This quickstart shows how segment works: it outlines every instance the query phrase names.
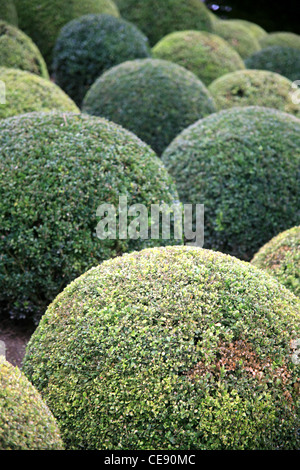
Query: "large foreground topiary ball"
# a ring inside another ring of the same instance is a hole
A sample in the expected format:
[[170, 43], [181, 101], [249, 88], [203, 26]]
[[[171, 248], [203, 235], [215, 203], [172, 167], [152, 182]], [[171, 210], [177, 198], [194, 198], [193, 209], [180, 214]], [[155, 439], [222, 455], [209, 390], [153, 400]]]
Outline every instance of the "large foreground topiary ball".
[[294, 81], [298, 80], [300, 76], [300, 50], [296, 48], [281, 46], [269, 46], [254, 54], [245, 60], [245, 64], [248, 69], [254, 69], [267, 70], [278, 73], [283, 76], [287, 77], [289, 80]]
[[14, 367], [0, 355], [0, 450], [18, 450], [22, 451], [27, 450], [63, 450], [64, 447], [56, 420], [38, 392], [18, 367]]
[[21, 114], [38, 111], [48, 112], [53, 111], [80, 112], [76, 105], [66, 93], [59, 87], [50, 81], [30, 72], [20, 70], [12, 68], [0, 67], [0, 79], [5, 85], [5, 103], [0, 104], [0, 119], [2, 119]]
[[250, 21], [242, 19], [231, 19], [230, 22], [234, 24], [238, 24], [243, 26], [247, 28], [250, 33], [255, 36], [256, 39], [259, 40], [266, 36], [268, 33], [259, 25]]
[[102, 116], [125, 127], [133, 132], [152, 147], [159, 156], [175, 136], [186, 127], [197, 120], [215, 111], [215, 105], [205, 85], [191, 72], [177, 64], [168, 61], [156, 59], [140, 59], [142, 60], [129, 61], [112, 68], [99, 77], [88, 92], [83, 102], [82, 110], [89, 114]]
[[51, 304], [29, 342], [24, 361], [24, 371], [38, 389], [59, 423], [66, 446], [70, 449], [199, 450], [299, 448], [299, 415], [299, 396], [297, 392], [297, 366], [294, 362], [290, 344], [299, 338], [300, 300], [270, 276], [247, 263], [222, 254], [194, 247], [166, 247], [145, 250], [107, 261], [75, 280]]
[[277, 73], [263, 70], [241, 70], [221, 76], [209, 85], [209, 89], [214, 99], [217, 109], [226, 109], [237, 106], [262, 106], [277, 109], [295, 115], [300, 116], [300, 105], [293, 100], [292, 87], [292, 83], [288, 78], [284, 77]]
[[38, 48], [28, 36], [16, 27], [0, 20], [0, 66], [11, 68], [15, 68], [28, 71], [36, 74], [44, 78], [49, 79], [49, 76], [46, 64]]
[[122, 207], [129, 208], [135, 204], [143, 204], [149, 212], [151, 204], [171, 204], [179, 199], [173, 182], [159, 159], [149, 147], [132, 134], [118, 126], [103, 119], [71, 113], [35, 113], [0, 121], [0, 176], [1, 180], [0, 201], [0, 312], [8, 312], [11, 317], [25, 317], [36, 320], [65, 285], [91, 267], [108, 258], [143, 247], [173, 243], [169, 240], [133, 238], [129, 233], [129, 224], [132, 220], [133, 212], [123, 224], [122, 236], [118, 234], [118, 223], [115, 235], [111, 223], [107, 228], [108, 235], [99, 235], [98, 227], [104, 215], [103, 203], [112, 206], [109, 217], [119, 216], [119, 196], [127, 197], [127, 204], [122, 200]]
[[277, 235], [271, 240], [269, 241], [257, 252], [252, 260], [252, 264], [266, 271], [277, 278], [280, 282], [288, 288], [296, 295], [300, 298], [300, 226], [296, 226]]
[[261, 49], [262, 48], [264, 48], [272, 46], [276, 46], [289, 47], [293, 48], [300, 49], [300, 35], [290, 32], [283, 32], [279, 31], [281, 32], [274, 32], [270, 33], [265, 37], [260, 40]]
[[103, 72], [112, 67], [127, 60], [150, 57], [151, 53], [146, 36], [134, 25], [122, 19], [107, 15], [86, 15], [69, 23], [61, 30], [54, 49], [53, 71], [56, 83], [61, 86], [76, 103], [80, 106], [87, 91], [94, 82]]
[[168, 34], [175, 31], [191, 30], [195, 30], [211, 31], [212, 27], [212, 21], [207, 7], [199, 0], [166, 0], [116, 0], [116, 3], [119, 8], [120, 12], [123, 17], [136, 24], [146, 35], [149, 39], [151, 46], [153, 46], [162, 38]]
[[61, 28], [70, 21], [87, 14], [108, 14], [119, 17], [120, 13], [116, 5], [113, 0], [74, 0], [70, 1], [60, 0], [16, 0], [19, 22], [19, 27], [27, 33], [37, 45], [41, 51], [49, 67], [52, 62], [52, 54], [54, 45]]
[[159, 59], [172, 61], [184, 67], [192, 72], [196, 75], [207, 85], [220, 76], [237, 70], [244, 69], [245, 65], [242, 59], [236, 51], [224, 40], [218, 36], [207, 32], [193, 31], [184, 31], [171, 33], [159, 41], [152, 50], [153, 57]]
[[214, 34], [218, 35], [227, 41], [239, 54], [243, 59], [256, 52], [261, 49], [260, 45], [258, 41], [253, 34], [249, 31], [247, 27], [234, 21], [228, 20], [221, 20], [213, 24], [213, 30]]
[[4, 21], [16, 26], [18, 25], [18, 17], [16, 7], [14, 1], [15, 0], [0, 0], [0, 20], [4, 20]]
[[221, 111], [196, 122], [177, 136], [162, 155], [163, 162], [175, 180], [181, 202], [185, 204], [205, 204], [205, 227], [204, 247], [218, 250], [249, 261], [257, 251], [262, 246], [274, 235], [297, 224], [299, 220], [299, 205], [300, 121], [297, 117], [269, 108], [251, 106], [249, 107], [237, 107]]

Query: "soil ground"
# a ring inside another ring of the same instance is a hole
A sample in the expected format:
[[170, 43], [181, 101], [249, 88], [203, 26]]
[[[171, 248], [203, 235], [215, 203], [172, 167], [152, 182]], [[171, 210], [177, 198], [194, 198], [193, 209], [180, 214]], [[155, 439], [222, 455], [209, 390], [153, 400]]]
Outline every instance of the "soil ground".
[[25, 353], [26, 346], [35, 328], [31, 325], [26, 324], [18, 323], [8, 320], [0, 320], [0, 338], [1, 344], [5, 346], [5, 356], [8, 362], [15, 366], [21, 367], [23, 358]]

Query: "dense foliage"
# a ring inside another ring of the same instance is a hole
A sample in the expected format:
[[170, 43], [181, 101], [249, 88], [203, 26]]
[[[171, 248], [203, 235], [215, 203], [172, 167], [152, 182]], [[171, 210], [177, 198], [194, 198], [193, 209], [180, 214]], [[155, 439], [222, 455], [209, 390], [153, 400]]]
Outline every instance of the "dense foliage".
[[290, 32], [274, 32], [270, 33], [265, 37], [260, 40], [260, 42], [261, 48], [265, 48], [271, 46], [278, 46], [289, 47], [293, 48], [300, 49], [300, 35]]
[[261, 49], [260, 45], [258, 41], [253, 34], [249, 31], [247, 27], [234, 21], [228, 20], [221, 20], [214, 23], [213, 30], [215, 34], [220, 36], [228, 42], [239, 54], [243, 59], [256, 52]]
[[250, 21], [248, 21], [244, 19], [233, 19], [229, 21], [235, 24], [239, 24], [247, 28], [250, 33], [255, 36], [256, 39], [259, 40], [266, 36], [268, 33], [262, 27], [257, 24]]
[[17, 11], [15, 5], [14, 0], [0, 0], [0, 20], [4, 20], [4, 21], [17, 26], [18, 24], [18, 18]]
[[292, 81], [298, 80], [300, 76], [300, 50], [296, 48], [283, 46], [269, 46], [254, 54], [245, 60], [245, 64], [248, 69], [252, 69], [267, 70], [278, 73]]

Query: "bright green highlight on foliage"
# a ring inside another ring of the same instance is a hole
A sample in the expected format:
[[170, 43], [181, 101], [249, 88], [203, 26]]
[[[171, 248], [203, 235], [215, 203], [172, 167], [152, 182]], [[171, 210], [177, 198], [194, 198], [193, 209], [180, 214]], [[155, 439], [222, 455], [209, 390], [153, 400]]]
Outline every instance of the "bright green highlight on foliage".
[[260, 42], [261, 48], [265, 48], [271, 46], [278, 46], [289, 47], [293, 48], [300, 49], [300, 35], [290, 32], [274, 32], [270, 33], [265, 37], [260, 40]]
[[14, 25], [17, 26], [18, 24], [18, 17], [15, 5], [14, 0], [0, 0], [0, 20], [4, 20], [4, 21]]
[[255, 23], [246, 20], [238, 19], [233, 19], [229, 21], [232, 23], [241, 25], [247, 28], [250, 33], [258, 40], [262, 39], [264, 37], [268, 34], [263, 28]]
[[269, 46], [254, 54], [245, 60], [245, 64], [248, 69], [254, 69], [267, 70], [278, 73], [283, 76], [287, 77], [289, 80], [294, 81], [298, 80], [300, 76], [300, 50], [295, 48], [280, 46]]
[[234, 21], [228, 20], [221, 20], [213, 24], [213, 33], [220, 36], [224, 39], [236, 50], [243, 59], [256, 52], [261, 49], [261, 47], [258, 41], [253, 34], [249, 31], [247, 27]]

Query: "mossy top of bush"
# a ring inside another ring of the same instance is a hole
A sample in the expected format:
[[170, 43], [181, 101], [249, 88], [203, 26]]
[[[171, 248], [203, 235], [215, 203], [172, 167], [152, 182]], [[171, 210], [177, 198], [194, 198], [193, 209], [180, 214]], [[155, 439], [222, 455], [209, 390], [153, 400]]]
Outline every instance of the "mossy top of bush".
[[50, 81], [30, 72], [11, 68], [0, 67], [0, 79], [5, 85], [5, 99], [6, 103], [0, 105], [0, 119], [2, 119], [20, 114], [38, 111], [44, 111], [44, 112], [56, 110], [64, 111], [79, 112], [79, 110], [73, 101], [57, 85]]
[[16, 27], [0, 20], [0, 66], [11, 68], [15, 68], [28, 71], [36, 74], [48, 80], [49, 76], [46, 64], [38, 48], [28, 36]]
[[233, 71], [245, 68], [244, 62], [237, 52], [225, 40], [218, 36], [207, 32], [193, 31], [183, 31], [171, 33], [159, 41], [152, 50], [152, 54], [154, 58], [162, 59], [172, 61], [186, 68], [194, 73], [207, 85], [220, 76]]
[[97, 78], [106, 70], [127, 60], [150, 57], [151, 53], [147, 37], [133, 24], [125, 20], [108, 15], [87, 15], [72, 21], [63, 27], [58, 37], [53, 54], [53, 70], [57, 84], [61, 86], [76, 103], [80, 106], [87, 91]]
[[300, 50], [295, 48], [280, 46], [269, 46], [254, 54], [245, 60], [245, 64], [248, 69], [254, 69], [267, 70], [278, 73], [283, 76], [287, 77], [289, 80], [294, 81], [298, 80], [300, 76]]
[[178, 135], [168, 147], [162, 156], [163, 163], [175, 180], [181, 202], [185, 204], [205, 204], [204, 247], [228, 253], [243, 259], [250, 261], [259, 248], [265, 244], [272, 236], [299, 223], [299, 204], [300, 120], [296, 117], [278, 110], [256, 106], [236, 107], [217, 112], [195, 123]]
[[261, 48], [265, 48], [271, 46], [278, 46], [289, 47], [293, 48], [300, 49], [300, 35], [290, 32], [284, 32], [278, 31], [280, 32], [274, 32], [270, 33], [265, 37], [260, 40], [260, 42]]
[[255, 105], [278, 109], [288, 113], [300, 116], [300, 105], [294, 102], [291, 92], [293, 90], [291, 81], [277, 73], [263, 70], [241, 70], [224, 75], [212, 82], [209, 89], [215, 101], [217, 109], [227, 109], [236, 106], [248, 106]]
[[51, 113], [34, 113], [0, 121], [0, 254], [0, 310], [16, 318], [24, 316], [35, 320], [68, 282], [105, 259], [142, 247], [154, 246], [173, 242], [163, 240], [122, 238], [117, 235], [106, 239], [98, 238], [97, 228], [102, 216], [97, 214], [97, 208], [103, 204], [111, 204], [119, 215], [119, 196], [127, 196], [128, 206], [143, 204], [150, 210], [151, 204], [171, 204], [179, 199], [174, 184], [160, 160], [149, 147], [131, 133], [117, 125], [100, 118], [72, 113], [55, 112]]
[[199, 450], [299, 448], [297, 408], [299, 401], [297, 394], [297, 366], [293, 362], [290, 342], [299, 338], [300, 303], [298, 298], [267, 274], [251, 265], [220, 253], [193, 247], [163, 247], [143, 250], [107, 261], [75, 280], [50, 305], [28, 344], [23, 367], [28, 377], [38, 389], [60, 424], [66, 447], [72, 449], [110, 449]]
[[62, 441], [57, 423], [49, 409], [44, 402], [39, 393], [26, 377], [20, 369], [11, 365], [2, 355], [0, 358], [0, 450], [63, 450], [64, 446]]
[[266, 36], [268, 33], [262, 27], [257, 24], [247, 20], [241, 19], [230, 19], [231, 23], [238, 24], [239, 24], [247, 28], [249, 32], [253, 35], [254, 35], [257, 40], [259, 40]]
[[244, 59], [249, 56], [261, 49], [261, 47], [258, 41], [246, 26], [230, 20], [221, 20], [213, 24], [213, 32], [220, 36], [224, 39], [238, 52], [240, 56]]
[[16, 7], [14, 1], [15, 0], [0, 0], [0, 20], [4, 20], [4, 21], [14, 25], [18, 27], [18, 17]]
[[107, 71], [96, 81], [88, 92], [84, 100], [82, 110], [89, 114], [102, 116], [125, 127], [133, 132], [152, 147], [159, 156], [165, 148], [178, 133], [190, 124], [201, 118], [215, 111], [215, 105], [205, 85], [191, 72], [177, 64], [168, 61], [156, 59], [141, 59], [123, 63]]
[[29, 35], [39, 48], [46, 61], [49, 68], [52, 63], [52, 53], [54, 45], [61, 28], [70, 21], [87, 14], [109, 14], [118, 17], [120, 16], [119, 11], [113, 0], [74, 0], [70, 1], [60, 0], [16, 0], [19, 20], [19, 25], [22, 30]]
[[296, 226], [277, 235], [263, 246], [255, 255], [251, 262], [254, 265], [266, 271], [277, 278], [280, 282], [288, 288], [296, 295], [300, 298], [300, 226]]
[[212, 31], [212, 22], [207, 6], [200, 1], [196, 0], [163, 0], [116, 0], [116, 3], [119, 8], [120, 12], [123, 17], [136, 24], [146, 35], [149, 39], [151, 47], [153, 46], [162, 38], [168, 34], [175, 31], [192, 30]]

